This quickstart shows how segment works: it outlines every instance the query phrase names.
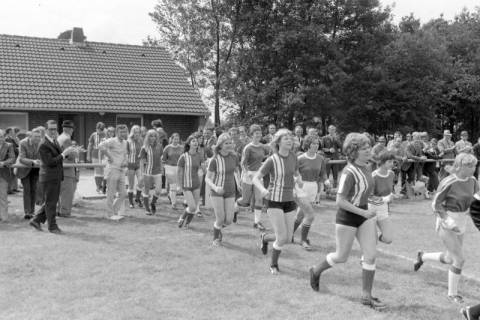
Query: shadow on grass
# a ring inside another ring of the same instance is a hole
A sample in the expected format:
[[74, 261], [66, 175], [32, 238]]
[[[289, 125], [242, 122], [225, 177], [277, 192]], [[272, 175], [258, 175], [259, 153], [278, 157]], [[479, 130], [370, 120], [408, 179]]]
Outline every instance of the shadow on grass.
[[101, 242], [109, 244], [117, 243], [116, 242], [114, 237], [98, 234], [89, 233], [81, 232], [75, 232], [69, 231], [62, 234], [62, 236], [70, 238], [74, 238], [82, 241], [96, 243]]

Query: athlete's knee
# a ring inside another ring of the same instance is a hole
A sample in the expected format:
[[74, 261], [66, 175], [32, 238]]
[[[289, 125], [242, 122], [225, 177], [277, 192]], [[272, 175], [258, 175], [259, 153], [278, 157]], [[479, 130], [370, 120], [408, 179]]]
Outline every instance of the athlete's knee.
[[329, 256], [332, 262], [333, 262], [336, 264], [341, 263], [345, 263], [348, 261], [349, 255], [348, 253], [334, 253], [336, 254], [332, 254]]
[[276, 240], [278, 246], [283, 247], [288, 241], [288, 235], [286, 234], [282, 234], [278, 236]]

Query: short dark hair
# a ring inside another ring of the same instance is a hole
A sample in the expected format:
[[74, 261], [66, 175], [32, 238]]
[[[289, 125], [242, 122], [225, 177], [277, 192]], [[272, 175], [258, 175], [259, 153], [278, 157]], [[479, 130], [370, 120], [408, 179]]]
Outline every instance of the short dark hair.
[[128, 132], [128, 128], [127, 125], [123, 124], [117, 124], [116, 129], [115, 131], [122, 130], [127, 130]]
[[48, 128], [49, 125], [57, 125], [57, 121], [53, 120], [49, 120], [46, 122], [46, 126], [44, 127]]
[[97, 130], [104, 130], [105, 128], [105, 124], [102, 122], [97, 122], [96, 127]]
[[154, 128], [163, 128], [163, 123], [161, 119], [156, 119], [151, 122], [151, 126]]
[[306, 152], [310, 147], [311, 145], [316, 139], [320, 145], [320, 138], [318, 136], [308, 135], [307, 135], [304, 140], [303, 143], [303, 148]]
[[377, 158], [378, 160], [378, 165], [382, 165], [388, 161], [390, 160], [394, 160], [396, 159], [395, 154], [390, 151], [386, 150], [385, 150], [381, 152], [380, 153]]

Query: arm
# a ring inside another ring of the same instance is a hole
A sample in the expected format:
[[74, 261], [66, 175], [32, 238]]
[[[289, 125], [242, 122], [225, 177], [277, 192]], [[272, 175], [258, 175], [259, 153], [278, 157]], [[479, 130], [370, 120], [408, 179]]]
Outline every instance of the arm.
[[271, 158], [268, 158], [262, 165], [262, 166], [253, 177], [252, 181], [255, 186], [259, 189], [261, 193], [264, 198], [268, 196], [269, 195], [269, 191], [264, 187], [263, 181], [263, 177], [268, 174], [270, 173], [270, 172], [273, 168], [273, 162]]
[[352, 188], [355, 188], [355, 180], [352, 174], [348, 172], [343, 172], [340, 179], [338, 191], [336, 199], [336, 203], [338, 207], [342, 209], [362, 216], [368, 219], [374, 216], [374, 213], [370, 212], [369, 210], [365, 210], [358, 207], [354, 205], [348, 201], [347, 196]]
[[111, 139], [108, 139], [103, 141], [98, 145], [99, 151], [101, 150], [102, 152], [107, 158], [110, 163], [113, 162], [113, 159], [109, 151], [110, 147], [109, 140]]
[[179, 189], [179, 191], [183, 190], [184, 186], [184, 166], [185, 164], [184, 155], [182, 154], [179, 159], [177, 163], [177, 185]]
[[223, 194], [224, 190], [220, 187], [215, 185], [213, 181], [214, 178], [217, 170], [217, 162], [215, 158], [213, 158], [210, 162], [205, 181], [208, 186], [217, 193], [219, 194]]
[[48, 147], [43, 144], [42, 144], [39, 149], [39, 155], [42, 162], [43, 163], [48, 167], [52, 168], [57, 166], [61, 163], [63, 163], [63, 159], [64, 157], [62, 153], [54, 157]]

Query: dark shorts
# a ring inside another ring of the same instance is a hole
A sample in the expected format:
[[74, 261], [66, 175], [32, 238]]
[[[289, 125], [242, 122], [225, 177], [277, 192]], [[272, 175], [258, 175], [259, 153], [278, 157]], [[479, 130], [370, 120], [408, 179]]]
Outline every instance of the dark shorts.
[[127, 165], [127, 169], [130, 170], [136, 170], [140, 168], [139, 164], [135, 163], [128, 163]]
[[296, 202], [292, 201], [283, 202], [279, 202], [267, 200], [267, 209], [269, 208], [274, 209], [272, 208], [283, 210], [284, 214], [285, 213], [297, 210], [297, 206]]
[[[365, 217], [339, 208], [337, 211], [336, 218], [336, 224], [339, 224], [349, 226], [356, 228], [360, 227], [367, 219]], [[360, 208], [365, 209], [369, 208], [368, 207], [368, 206], [360, 206]]]

